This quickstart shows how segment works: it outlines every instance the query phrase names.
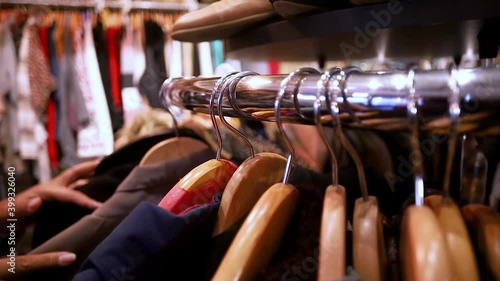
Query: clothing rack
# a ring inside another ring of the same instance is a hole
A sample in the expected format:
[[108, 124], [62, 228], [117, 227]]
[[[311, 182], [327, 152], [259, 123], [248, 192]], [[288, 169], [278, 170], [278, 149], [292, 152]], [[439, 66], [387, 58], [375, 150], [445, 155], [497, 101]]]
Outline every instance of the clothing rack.
[[[414, 86], [418, 100], [418, 106], [424, 125], [422, 129], [445, 132], [449, 130], [448, 123], [449, 98], [452, 92], [449, 84], [454, 76], [459, 86], [460, 94], [461, 121], [459, 131], [482, 135], [500, 135], [499, 121], [500, 95], [500, 68], [477, 68], [475, 69], [459, 69], [453, 77], [448, 70], [417, 71], [414, 80]], [[407, 128], [407, 106], [409, 102], [408, 77], [407, 72], [352, 72], [347, 76], [344, 94], [348, 103], [344, 102], [342, 94], [337, 95], [340, 111], [340, 120], [350, 126], [386, 130], [394, 130]], [[255, 75], [242, 78], [236, 88], [231, 100], [225, 95], [222, 100], [222, 110], [225, 116], [249, 118], [264, 121], [274, 121], [274, 103], [282, 81], [288, 75]], [[196, 112], [209, 113], [209, 104], [213, 89], [219, 78], [207, 78], [199, 77], [174, 79], [164, 85], [162, 97], [172, 113], [179, 112], [178, 107]], [[321, 74], [310, 74], [301, 79], [294, 79], [287, 87], [281, 103], [282, 121], [294, 123], [313, 124], [313, 107], [321, 82]], [[324, 98], [322, 98], [320, 110], [325, 124], [331, 124], [331, 118]]]
[[142, 1], [130, 0], [126, 1], [110, 0], [0, 0], [0, 9], [4, 5], [33, 5], [50, 6], [64, 8], [99, 8], [122, 9], [125, 7], [132, 10], [143, 10], [166, 11], [189, 11], [198, 8], [198, 4], [194, 2], [188, 3], [174, 3], [151, 1]]

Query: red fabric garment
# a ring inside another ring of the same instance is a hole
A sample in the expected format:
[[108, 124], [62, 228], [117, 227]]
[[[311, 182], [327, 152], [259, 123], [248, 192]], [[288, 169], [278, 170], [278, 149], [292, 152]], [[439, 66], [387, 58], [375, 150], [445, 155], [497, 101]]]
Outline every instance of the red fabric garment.
[[271, 75], [280, 74], [279, 67], [279, 62], [275, 61], [269, 61], [269, 74]]
[[47, 61], [49, 61], [49, 57], [48, 40], [48, 28], [46, 27], [42, 27], [39, 29], [40, 39], [40, 40], [42, 47], [43, 52]]
[[[56, 138], [56, 105], [52, 95], [49, 99], [45, 113], [46, 117], [46, 121], [45, 125], [47, 133], [47, 146], [51, 167], [55, 169], [59, 166], [58, 156], [58, 152]], [[40, 40], [43, 52], [48, 63], [50, 60], [48, 41], [48, 36], [49, 36], [47, 27], [41, 27], [39, 31], [40, 35]]]
[[120, 27], [107, 28], [107, 36], [109, 68], [111, 84], [111, 93], [115, 109], [121, 110], [122, 106], [121, 93], [120, 75], [119, 46], [118, 41], [120, 35], [121, 29]]
[[192, 191], [187, 191], [183, 189], [177, 184], [172, 188], [160, 202], [158, 206], [175, 214], [179, 215], [197, 206], [209, 203], [211, 202], [214, 196], [223, 191], [231, 177], [238, 167], [228, 160], [220, 160], [229, 164], [226, 172], [219, 178], [213, 180], [204, 186]]
[[56, 169], [59, 165], [58, 152], [56, 138], [56, 106], [55, 102], [52, 97], [47, 104], [46, 115], [47, 116], [46, 129], [48, 134], [47, 137], [47, 145], [50, 163], [52, 168]]

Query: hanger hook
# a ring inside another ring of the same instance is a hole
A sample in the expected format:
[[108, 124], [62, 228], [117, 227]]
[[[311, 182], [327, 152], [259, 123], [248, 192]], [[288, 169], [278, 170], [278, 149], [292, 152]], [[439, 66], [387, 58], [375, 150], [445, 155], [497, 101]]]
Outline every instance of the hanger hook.
[[303, 72], [301, 69], [299, 69], [289, 74], [285, 79], [283, 79], [280, 85], [280, 89], [277, 94], [275, 101], [274, 107], [276, 123], [279, 131], [290, 153], [288, 157], [287, 156], [287, 161], [284, 176], [282, 182], [283, 184], [287, 184], [291, 173], [292, 165], [295, 155], [295, 151], [291, 143], [284, 130], [281, 118], [281, 105], [282, 99], [286, 91], [287, 86], [292, 79]]
[[360, 123], [359, 119], [356, 115], [347, 97], [347, 81], [349, 76], [354, 73], [360, 73], [363, 71], [358, 67], [354, 66], [350, 66], [345, 68], [344, 67], [343, 71], [345, 74], [345, 79], [343, 79], [341, 88], [342, 88], [343, 103], [345, 104], [347, 113], [349, 114], [352, 120], [356, 123]]
[[[217, 105], [219, 117], [222, 123], [231, 131], [243, 140], [247, 145], [249, 149], [251, 159], [255, 157], [254, 149], [252, 144], [250, 140], [243, 134], [225, 120], [223, 113], [222, 106], [222, 102], [224, 94], [228, 93], [228, 99], [231, 99], [231, 93], [236, 91], [237, 85], [242, 78], [247, 76], [251, 76], [258, 75], [258, 73], [247, 71], [233, 75], [225, 81], [219, 95], [218, 99], [218, 103]], [[230, 102], [230, 103], [232, 107], [232, 103]]]
[[420, 149], [419, 142], [418, 96], [415, 87], [416, 66], [409, 66], [407, 77], [407, 84], [406, 86], [408, 94], [408, 100], [407, 109], [408, 121], [411, 134], [410, 135], [411, 160], [414, 171], [415, 204], [418, 206], [422, 206], [424, 202], [424, 191], [423, 170], [422, 165], [423, 161]]
[[460, 103], [460, 90], [458, 81], [457, 76], [457, 68], [455, 64], [451, 63], [448, 67], [449, 75], [450, 77], [449, 82], [449, 86], [451, 91], [451, 95], [449, 97], [449, 104], [450, 126], [450, 132], [448, 142], [448, 149], [446, 161], [445, 175], [443, 189], [445, 193], [445, 196], [449, 196], [450, 189], [450, 185], [453, 163], [455, 153], [457, 144], [458, 134], [458, 128], [459, 120], [461, 112]]
[[220, 89], [224, 82], [232, 76], [238, 73], [239, 72], [231, 72], [220, 78], [216, 83], [213, 89], [209, 104], [209, 111], [211, 119], [217, 138], [218, 145], [216, 153], [216, 160], [220, 160], [221, 156], [222, 146], [222, 137], [215, 117], [214, 108], [214, 104], [215, 96], [218, 92], [219, 94]]
[[339, 116], [339, 108], [337, 99], [339, 94], [343, 92], [346, 85], [347, 84], [343, 82], [348, 78], [345, 72], [343, 70], [333, 76], [328, 82], [327, 93], [327, 97], [329, 97], [329, 106], [330, 112], [332, 116], [332, 121], [337, 138], [340, 140], [342, 147], [346, 150], [353, 160], [355, 164], [357, 169], [361, 192], [364, 201], [367, 201], [369, 199], [367, 186], [366, 179], [362, 162], [356, 151], [344, 135], [342, 129], [341, 122]]
[[334, 186], [338, 185], [338, 163], [333, 147], [331, 143], [328, 139], [324, 130], [323, 125], [321, 121], [320, 106], [321, 108], [321, 97], [325, 97], [325, 103], [327, 103], [326, 93], [327, 91], [327, 85], [332, 75], [342, 70], [339, 68], [331, 68], [326, 72], [322, 74], [318, 83], [318, 89], [314, 106], [314, 120], [320, 136], [327, 147], [331, 159], [332, 165], [332, 183]]
[[173, 121], [174, 128], [174, 132], [176, 137], [179, 137], [179, 130], [178, 123], [175, 117], [170, 108], [170, 104], [168, 104], [166, 99], [165, 96], [166, 94], [167, 96], [170, 91], [171, 86], [181, 79], [182, 78], [169, 78], [164, 81], [162, 85], [159, 93], [159, 97], [164, 108], [171, 116]]
[[304, 113], [303, 115], [298, 98], [299, 90], [301, 86], [305, 76], [311, 74], [320, 74], [321, 72], [316, 69], [309, 67], [302, 67], [297, 70], [301, 76], [301, 77], [296, 83], [293, 94], [294, 107], [301, 118], [306, 120], [309, 119]]

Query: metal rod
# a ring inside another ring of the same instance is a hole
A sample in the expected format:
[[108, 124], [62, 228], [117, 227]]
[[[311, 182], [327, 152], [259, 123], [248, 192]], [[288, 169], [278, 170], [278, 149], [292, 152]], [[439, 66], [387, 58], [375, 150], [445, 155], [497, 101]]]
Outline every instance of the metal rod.
[[[342, 123], [352, 126], [384, 130], [407, 129], [407, 105], [409, 101], [407, 93], [407, 74], [403, 72], [361, 72], [351, 74], [346, 83], [346, 97], [350, 105], [349, 108], [343, 101], [343, 97], [338, 97]], [[460, 104], [462, 115], [458, 129], [460, 133], [471, 133], [477, 135], [500, 135], [500, 68], [459, 69], [456, 75], [459, 88]], [[276, 94], [279, 90], [280, 83], [287, 75], [260, 75], [242, 78], [234, 94], [233, 107], [227, 98], [223, 99], [222, 108], [226, 116], [240, 117], [266, 121], [274, 121], [273, 111]], [[418, 105], [424, 118], [422, 129], [445, 133], [449, 131], [448, 101], [449, 93], [449, 74], [447, 70], [419, 71], [415, 76], [415, 89], [419, 94]], [[297, 92], [292, 82], [286, 89], [281, 105], [283, 122], [313, 124], [313, 110], [321, 74], [309, 74], [304, 78]], [[218, 78], [195, 78], [175, 80], [163, 95], [168, 104], [197, 112], [208, 113], [210, 96]], [[360, 122], [354, 122], [348, 113], [351, 107], [358, 118]], [[320, 110], [323, 115], [328, 115], [327, 107], [323, 100]], [[323, 121], [328, 125], [329, 120], [325, 117]]]

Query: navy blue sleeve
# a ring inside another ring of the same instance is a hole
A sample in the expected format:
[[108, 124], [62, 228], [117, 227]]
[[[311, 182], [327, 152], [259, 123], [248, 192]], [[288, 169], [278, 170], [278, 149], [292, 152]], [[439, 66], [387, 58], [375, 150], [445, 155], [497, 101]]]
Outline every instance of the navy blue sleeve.
[[209, 257], [209, 250], [208, 246], [215, 223], [220, 202], [220, 195], [214, 202], [194, 209], [181, 216], [175, 215], [151, 203], [143, 202], [127, 216], [117, 228], [92, 252], [84, 263], [78, 274], [74, 277], [73, 281], [107, 281], [116, 280], [153, 281], [176, 280], [200, 280]]
[[128, 215], [122, 222], [90, 255], [82, 266], [79, 273], [74, 277], [73, 281], [88, 281], [131, 280], [135, 279], [134, 272], [150, 257], [157, 256], [158, 252], [164, 252], [172, 243], [186, 225], [186, 221], [182, 218], [168, 212], [151, 203], [143, 202]]

